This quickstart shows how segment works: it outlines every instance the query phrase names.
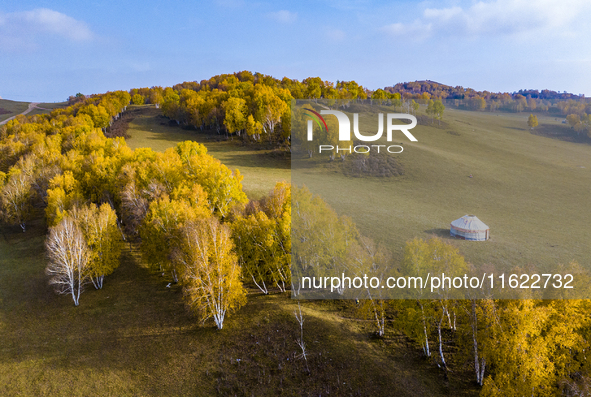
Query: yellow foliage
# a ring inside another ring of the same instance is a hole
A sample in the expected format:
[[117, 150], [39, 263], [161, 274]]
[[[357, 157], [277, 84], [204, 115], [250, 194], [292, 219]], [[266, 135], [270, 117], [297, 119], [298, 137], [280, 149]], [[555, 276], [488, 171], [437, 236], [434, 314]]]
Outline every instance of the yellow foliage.
[[122, 243], [121, 235], [117, 223], [117, 217], [114, 210], [107, 204], [105, 203], [98, 207], [94, 204], [73, 209], [69, 212], [76, 222], [84, 234], [85, 240], [90, 250], [90, 254], [88, 266], [88, 274], [96, 288], [102, 288], [103, 280], [104, 276], [111, 274], [119, 265]]
[[240, 280], [240, 268], [236, 256], [232, 251], [233, 245], [230, 236], [230, 230], [227, 226], [220, 224], [216, 218], [212, 217], [207, 219], [188, 223], [182, 230], [182, 246], [175, 260], [182, 266], [182, 278], [183, 288], [189, 307], [199, 314], [202, 321], [212, 317], [218, 329], [222, 329], [224, 320], [227, 313], [238, 309], [246, 303], [246, 292]]
[[56, 176], [50, 180], [47, 192], [47, 205], [45, 212], [48, 226], [55, 226], [61, 222], [65, 215], [67, 210], [71, 210], [74, 206], [79, 205], [85, 200], [81, 190], [80, 184], [74, 177], [72, 171], [66, 171], [62, 174]]

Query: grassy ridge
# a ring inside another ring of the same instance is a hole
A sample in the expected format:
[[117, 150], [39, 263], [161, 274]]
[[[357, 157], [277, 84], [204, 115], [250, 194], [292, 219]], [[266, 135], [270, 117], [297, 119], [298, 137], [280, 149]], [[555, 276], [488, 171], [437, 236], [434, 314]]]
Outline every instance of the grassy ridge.
[[0, 99], [0, 121], [2, 121], [19, 114], [27, 110], [29, 102], [22, 102]]
[[66, 108], [68, 105], [69, 107], [68, 102], [58, 102], [54, 103], [39, 103], [36, 108], [31, 111], [28, 115], [47, 114], [51, 113], [53, 110], [61, 108]]

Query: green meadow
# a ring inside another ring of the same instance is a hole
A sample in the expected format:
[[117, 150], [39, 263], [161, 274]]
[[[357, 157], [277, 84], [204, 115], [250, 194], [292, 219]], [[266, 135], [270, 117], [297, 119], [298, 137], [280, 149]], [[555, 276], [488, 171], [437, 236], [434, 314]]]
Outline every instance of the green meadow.
[[[591, 251], [587, 248], [591, 237], [591, 212], [587, 207], [591, 190], [591, 144], [575, 143], [558, 138], [572, 135], [571, 128], [561, 123], [562, 118], [538, 116], [540, 125], [532, 132], [527, 125], [528, 114], [489, 113], [446, 109], [442, 125], [425, 120], [411, 131], [419, 142], [409, 142], [401, 132], [391, 144], [402, 144], [404, 152], [394, 155], [403, 165], [405, 175], [388, 178], [353, 178], [336, 171], [336, 164], [328, 165], [328, 155], [316, 156], [311, 159], [294, 155], [293, 183], [304, 184], [312, 191], [319, 194], [339, 213], [351, 216], [362, 232], [387, 246], [394, 254], [395, 264], [402, 259], [405, 242], [415, 237], [424, 238], [439, 236], [456, 245], [469, 262], [479, 266], [492, 266], [498, 270], [507, 271], [517, 266], [528, 266], [539, 271], [548, 271], [574, 260], [587, 267], [591, 262]], [[490, 227], [491, 239], [486, 242], [463, 241], [449, 237], [449, 223], [465, 214], [474, 214]], [[377, 119], [366, 123], [368, 133], [377, 130]], [[389, 144], [384, 139], [378, 144]]]

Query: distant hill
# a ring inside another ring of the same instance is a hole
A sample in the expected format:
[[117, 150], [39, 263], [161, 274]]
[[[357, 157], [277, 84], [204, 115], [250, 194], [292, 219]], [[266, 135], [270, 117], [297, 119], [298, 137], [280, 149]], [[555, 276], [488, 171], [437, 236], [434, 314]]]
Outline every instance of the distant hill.
[[481, 97], [487, 99], [495, 99], [508, 95], [513, 99], [517, 99], [519, 95], [525, 97], [543, 100], [554, 100], [558, 101], [573, 100], [585, 100], [585, 96], [564, 92], [559, 92], [545, 89], [541, 91], [530, 89], [522, 89], [518, 91], [510, 93], [479, 91], [461, 86], [454, 87], [433, 81], [429, 80], [419, 80], [419, 81], [400, 83], [393, 86], [385, 87], [384, 90], [391, 93], [412, 94], [417, 94], [428, 93], [441, 99], [466, 99], [474, 97]]

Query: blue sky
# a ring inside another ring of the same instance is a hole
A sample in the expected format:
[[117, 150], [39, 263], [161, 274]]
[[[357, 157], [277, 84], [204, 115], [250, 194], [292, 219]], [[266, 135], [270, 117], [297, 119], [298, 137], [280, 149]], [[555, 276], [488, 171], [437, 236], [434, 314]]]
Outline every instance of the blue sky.
[[283, 1], [266, 2], [242, 0], [220, 0], [208, 2], [152, 1], [23, 1], [0, 4], [0, 96], [5, 99], [28, 101], [61, 101], [78, 92], [87, 94], [157, 85], [167, 86], [184, 81], [202, 80], [217, 74], [246, 70], [256, 71], [278, 77], [302, 78], [318, 75], [325, 80], [355, 80], [368, 88], [375, 89], [401, 82], [428, 79], [451, 85], [493, 91], [515, 91], [521, 89], [549, 89], [591, 95], [591, 3], [587, 0], [517, 0], [396, 2], [363, 0]]

